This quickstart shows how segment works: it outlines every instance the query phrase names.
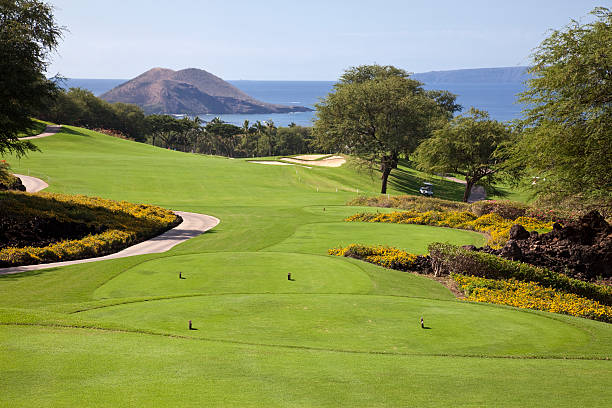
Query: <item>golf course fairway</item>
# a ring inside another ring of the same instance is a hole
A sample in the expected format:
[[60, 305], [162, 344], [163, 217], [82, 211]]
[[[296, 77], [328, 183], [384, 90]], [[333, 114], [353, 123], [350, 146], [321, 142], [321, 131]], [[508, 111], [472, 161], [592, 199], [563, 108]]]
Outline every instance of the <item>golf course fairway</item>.
[[[375, 194], [379, 187], [379, 177], [357, 167], [350, 158], [342, 167], [269, 166], [224, 158], [175, 152], [67, 126], [58, 134], [33, 141], [41, 150], [21, 159], [7, 158], [14, 171], [43, 179], [50, 185], [46, 191], [86, 195], [158, 205], [174, 210], [208, 214], [222, 220], [214, 229], [161, 253], [0, 276], [0, 407], [134, 407], [145, 406], [312, 407], [485, 406], [508, 407], [607, 407], [612, 405], [612, 325], [563, 315], [458, 300], [446, 287], [426, 277], [387, 269], [353, 259], [329, 256], [327, 249], [352, 243], [391, 245], [415, 253], [425, 253], [429, 242], [482, 245], [486, 238], [475, 232], [425, 226], [342, 222], [345, 217], [363, 211], [392, 211], [344, 205], [358, 193]], [[415, 193], [426, 175], [401, 166], [389, 179], [390, 194]], [[436, 178], [434, 189], [441, 198], [460, 198], [463, 186]], [[426, 329], [419, 327], [423, 316]]]

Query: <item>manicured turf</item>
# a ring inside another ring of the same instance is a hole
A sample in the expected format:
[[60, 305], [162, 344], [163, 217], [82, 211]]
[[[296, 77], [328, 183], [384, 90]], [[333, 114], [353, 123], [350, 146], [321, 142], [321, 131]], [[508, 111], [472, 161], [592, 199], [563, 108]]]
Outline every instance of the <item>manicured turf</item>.
[[442, 242], [460, 242], [464, 244], [474, 244], [480, 246], [484, 244], [485, 240], [483, 236], [475, 232], [441, 228], [433, 228], [427, 226], [419, 225], [396, 224], [386, 225], [381, 223], [345, 222], [336, 222], [334, 223], [317, 223], [300, 226], [292, 236], [277, 244], [265, 249], [267, 251], [287, 252], [292, 251], [312, 253], [323, 253], [330, 248], [340, 246], [344, 247], [352, 243], [357, 243], [367, 245], [387, 245], [403, 249], [411, 253], [420, 254], [427, 254], [427, 246], [432, 240]]
[[[584, 350], [589, 344], [589, 334], [581, 329], [556, 320], [531, 313], [518, 313], [513, 310], [456, 302], [450, 307], [447, 301], [367, 295], [315, 295], [259, 294], [255, 295], [222, 295], [200, 296], [137, 302], [85, 311], [78, 317], [125, 324], [131, 327], [201, 338], [259, 344], [293, 346], [333, 350], [414, 354], [512, 356], [535, 355], [561, 356], [572, 350]], [[421, 316], [425, 316], [427, 329], [423, 330], [418, 323]], [[185, 331], [191, 318], [197, 330]], [[292, 285], [297, 286], [302, 279], [298, 278]], [[329, 280], [334, 280], [334, 273]]]
[[[423, 254], [429, 242], [439, 241], [460, 244], [481, 244], [485, 238], [476, 233], [415, 225], [346, 223], [341, 220], [365, 208], [343, 206], [358, 192], [376, 192], [380, 186], [377, 176], [358, 169], [352, 161], [340, 168], [312, 168], [258, 165], [239, 160], [185, 154], [113, 138], [70, 127], [57, 135], [34, 141], [43, 150], [19, 161], [8, 158], [15, 171], [44, 178], [52, 191], [92, 195], [160, 205], [177, 210], [201, 212], [222, 219], [218, 227], [165, 253], [44, 270], [0, 277], [0, 406], [256, 406], [610, 406], [612, 341], [611, 325], [577, 318], [460, 301], [439, 283], [421, 276], [386, 269], [352, 259], [327, 256], [327, 248], [350, 243], [387, 244]], [[400, 166], [390, 183], [390, 194], [414, 192], [425, 178], [416, 171]], [[437, 191], [448, 198], [461, 197], [463, 186], [437, 179]], [[421, 329], [417, 322], [422, 315], [429, 329]], [[197, 331], [186, 328], [191, 319]]]
[[485, 406], [508, 407], [586, 407], [609, 406], [610, 361], [558, 360], [535, 360], [358, 354], [259, 346], [239, 345], [128, 333], [56, 328], [16, 327], [0, 329], [3, 348], [0, 358], [3, 374], [0, 378], [3, 405], [13, 407], [73, 407], [77, 406], [116, 407], [152, 406], [183, 407], [216, 406], [241, 407], [321, 407], [442, 406], [465, 407]]

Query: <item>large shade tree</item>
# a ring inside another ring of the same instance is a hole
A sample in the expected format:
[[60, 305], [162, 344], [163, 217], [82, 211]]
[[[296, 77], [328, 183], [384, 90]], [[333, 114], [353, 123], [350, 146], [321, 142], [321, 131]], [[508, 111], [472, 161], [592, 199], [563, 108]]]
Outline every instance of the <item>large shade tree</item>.
[[325, 151], [340, 151], [355, 155], [380, 168], [382, 175], [381, 193], [386, 193], [388, 178], [392, 170], [397, 167], [400, 157], [413, 151], [418, 145], [420, 141], [428, 137], [433, 129], [445, 123], [459, 107], [455, 102], [455, 96], [447, 92], [424, 90], [420, 82], [410, 79], [407, 72], [392, 66], [367, 65], [349, 68], [342, 76], [332, 92], [316, 105], [316, 119], [313, 129], [316, 146]]
[[553, 31], [533, 53], [533, 64], [529, 70], [534, 77], [527, 82], [528, 88], [522, 95], [522, 100], [528, 107], [524, 112], [522, 139], [515, 152], [516, 161], [527, 168], [528, 174], [538, 178], [534, 192], [542, 199], [558, 202], [570, 197], [574, 203], [599, 202], [612, 206], [612, 13], [606, 8], [597, 8], [591, 12], [592, 21], [584, 24], [574, 21], [562, 30]]
[[451, 173], [463, 175], [466, 181], [463, 201], [467, 203], [472, 187], [479, 182], [485, 184], [492, 185], [496, 182], [497, 177], [506, 170], [507, 148], [512, 136], [510, 129], [505, 124], [490, 119], [487, 112], [471, 108], [467, 114], [456, 117], [451, 122], [441, 129], [434, 131], [432, 137], [422, 142], [416, 150], [412, 158], [420, 170], [432, 173]]
[[31, 115], [43, 107], [46, 99], [53, 96], [57, 90], [57, 86], [45, 77], [49, 54], [55, 49], [61, 37], [62, 29], [54, 20], [51, 6], [39, 0], [0, 0], [0, 154], [11, 152], [21, 155], [35, 148], [33, 144], [18, 140], [18, 134], [32, 126]]

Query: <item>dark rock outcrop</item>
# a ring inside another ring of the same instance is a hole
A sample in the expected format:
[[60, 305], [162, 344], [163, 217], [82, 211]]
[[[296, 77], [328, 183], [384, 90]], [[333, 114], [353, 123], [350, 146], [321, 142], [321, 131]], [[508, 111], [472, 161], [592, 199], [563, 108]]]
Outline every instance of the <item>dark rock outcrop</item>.
[[509, 232], [509, 239], [512, 240], [522, 240], [530, 238], [530, 234], [522, 225], [516, 224], [511, 227], [511, 228]]
[[167, 114], [225, 114], [229, 113], [242, 114], [269, 113], [281, 113], [311, 111], [312, 109], [301, 106], [290, 106], [267, 103], [258, 100], [248, 95], [224, 80], [206, 71], [193, 68], [177, 71], [161, 68], [154, 68], [129, 81], [122, 84], [99, 96], [109, 102], [119, 102], [137, 104], [148, 114], [156, 113]]
[[511, 230], [510, 239], [504, 248], [497, 250], [486, 247], [479, 250], [497, 255], [509, 259], [517, 260], [550, 269], [578, 279], [593, 281], [599, 279], [611, 280], [612, 276], [612, 228], [597, 211], [592, 211], [575, 222], [570, 223], [564, 227], [559, 224], [555, 224], [552, 231], [546, 234], [529, 233], [521, 226], [514, 225]]
[[420, 273], [421, 274], [431, 274], [432, 272], [431, 258], [425, 254], [425, 256], [419, 255], [414, 262], [410, 268], [411, 271]]

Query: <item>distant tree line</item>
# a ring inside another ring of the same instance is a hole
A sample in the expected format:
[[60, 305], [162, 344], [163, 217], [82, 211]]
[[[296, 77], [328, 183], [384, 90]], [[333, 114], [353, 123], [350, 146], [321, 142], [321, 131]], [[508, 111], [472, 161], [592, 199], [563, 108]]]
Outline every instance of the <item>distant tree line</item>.
[[141, 108], [133, 104], [117, 103], [110, 103], [95, 96], [90, 91], [78, 88], [72, 88], [56, 95], [48, 100], [46, 105], [34, 116], [47, 121], [93, 129], [107, 129], [133, 140], [179, 151], [234, 157], [278, 156], [314, 152], [313, 141], [310, 128], [292, 124], [287, 127], [278, 127], [271, 121], [250, 123], [246, 120], [241, 127], [226, 123], [217, 118], [204, 124], [199, 117], [191, 118], [187, 117], [179, 118], [169, 115], [152, 115], [146, 116]]
[[46, 99], [53, 98], [58, 90], [55, 83], [46, 79], [45, 72], [49, 64], [49, 54], [55, 50], [62, 36], [63, 29], [54, 21], [53, 6], [37, 0], [22, 0], [4, 1], [0, 2], [0, 157], [10, 153], [21, 156], [37, 148], [29, 141], [19, 140], [20, 134], [32, 127], [31, 114], [43, 106]]
[[518, 99], [527, 106], [522, 118], [511, 123], [501, 123], [491, 119], [486, 111], [471, 109], [463, 115], [452, 117], [460, 108], [455, 102], [455, 96], [445, 91], [430, 91], [423, 88], [423, 84], [410, 78], [410, 73], [392, 66], [367, 65], [348, 68], [330, 93], [317, 104], [317, 117], [313, 131], [317, 145], [326, 150], [332, 150], [357, 156], [381, 170], [381, 193], [386, 193], [388, 175], [396, 168], [401, 157], [408, 159], [419, 169], [433, 174], [446, 173], [464, 176], [466, 184], [464, 202], [468, 199], [471, 188], [476, 182], [490, 187], [502, 180], [516, 185], [522, 183], [540, 203], [570, 209], [597, 209], [606, 214], [612, 214], [612, 14], [608, 8], [598, 7], [591, 12], [592, 21], [584, 24], [574, 20], [562, 30], [555, 30], [535, 50], [526, 91]]
[[409, 159], [418, 168], [427, 172], [460, 174], [466, 178], [466, 200], [471, 185], [477, 182], [492, 185], [503, 176], [511, 181], [527, 180], [528, 187], [541, 202], [569, 208], [596, 207], [612, 213], [612, 55], [612, 11], [599, 6], [591, 12], [591, 22], [583, 24], [574, 20], [562, 30], [555, 30], [535, 49], [527, 89], [519, 99], [528, 106], [522, 118], [511, 126], [490, 119], [487, 113], [473, 109], [464, 115], [452, 118], [460, 109], [453, 95], [445, 91], [428, 91], [406, 71], [395, 67], [374, 65], [349, 68], [341, 77], [334, 90], [317, 104], [316, 122], [312, 130], [297, 126], [277, 128], [272, 121], [235, 126], [216, 119], [203, 125], [199, 118], [179, 118], [163, 115], [146, 116], [138, 106], [119, 103], [111, 104], [82, 89], [60, 90], [56, 82], [45, 77], [49, 54], [55, 50], [64, 30], [55, 23], [51, 6], [40, 0], [0, 1], [0, 90], [0, 157], [6, 154], [23, 155], [37, 148], [33, 143], [19, 139], [19, 135], [32, 126], [31, 117], [94, 129], [102, 128], [138, 141], [178, 150], [235, 157], [284, 155], [315, 152], [342, 152], [356, 156], [379, 168], [382, 176], [381, 192], [386, 193], [388, 177], [402, 159]]

